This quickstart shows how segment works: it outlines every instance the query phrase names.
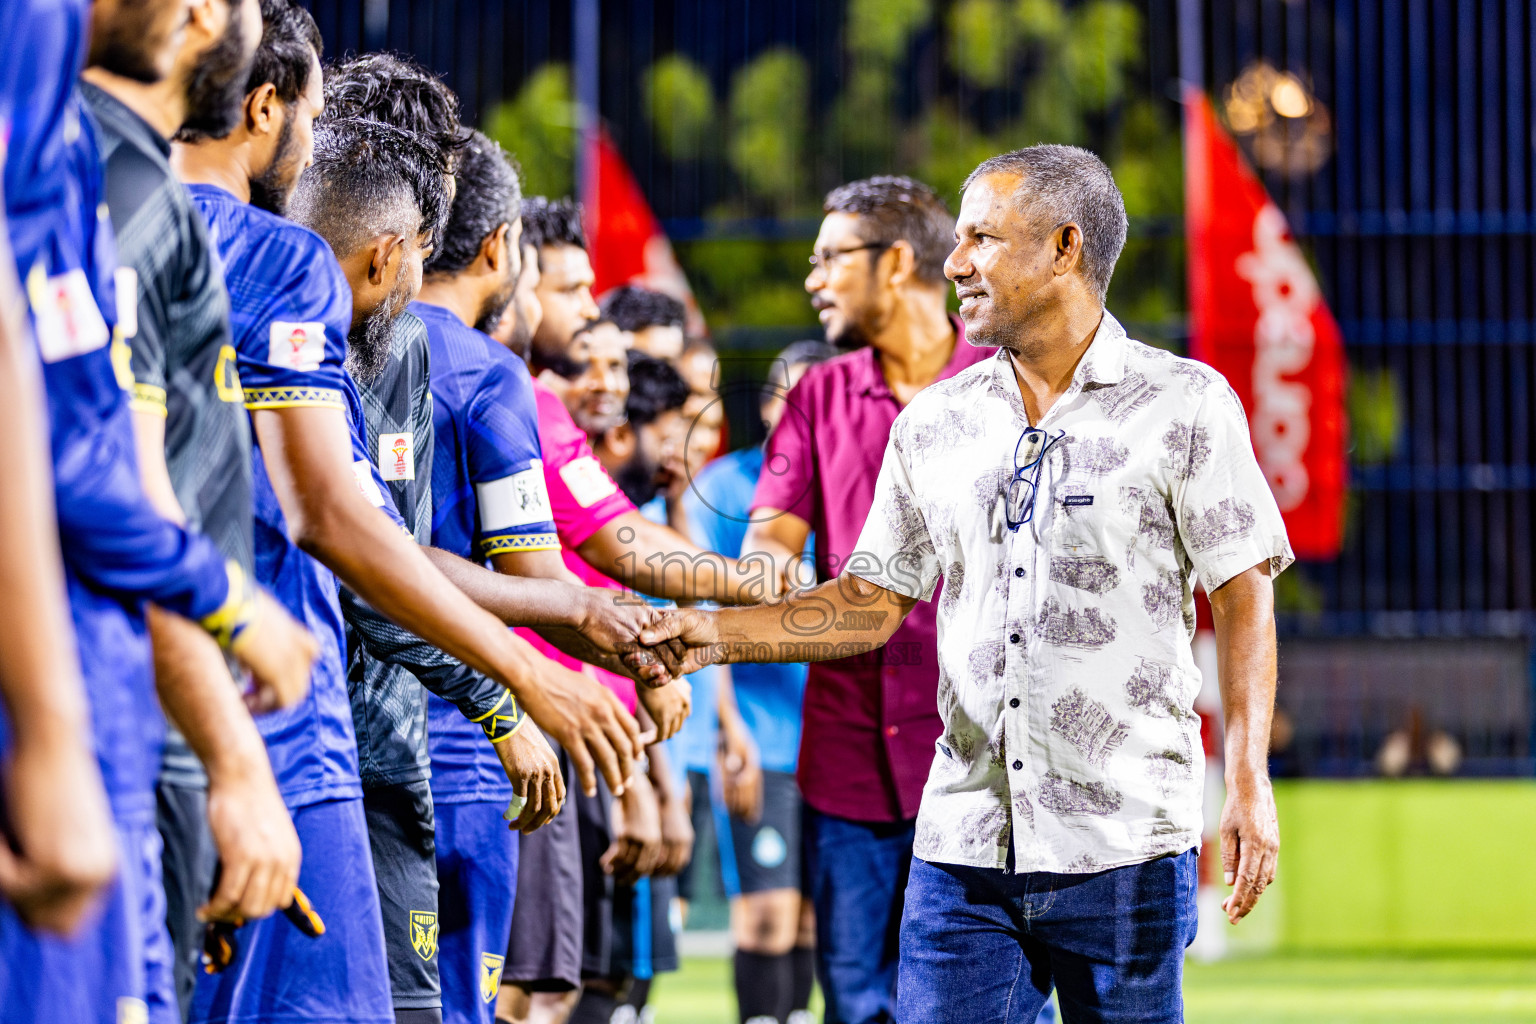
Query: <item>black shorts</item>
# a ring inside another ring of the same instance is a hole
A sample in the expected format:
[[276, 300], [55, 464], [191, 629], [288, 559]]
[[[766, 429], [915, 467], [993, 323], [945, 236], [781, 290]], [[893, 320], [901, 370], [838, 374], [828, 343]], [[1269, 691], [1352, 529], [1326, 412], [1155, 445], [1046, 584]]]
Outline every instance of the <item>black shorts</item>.
[[557, 817], [532, 834], [521, 836], [516, 896], [506, 960], [502, 975], [503, 983], [514, 983], [532, 991], [562, 992], [574, 989], [581, 984], [583, 941], [583, 866], [577, 822], [577, 796], [580, 792], [574, 769], [564, 751], [551, 741], [560, 759], [567, 787], [567, 800]]
[[698, 877], [697, 865], [700, 859], [697, 855], [699, 851], [709, 849], [714, 840], [709, 776], [703, 772], [690, 769], [686, 774], [689, 788], [691, 821], [695, 834], [694, 855], [676, 878], [677, 895], [684, 900], [691, 902], [697, 897], [696, 888]]
[[[423, 780], [371, 788], [364, 791], [363, 804], [379, 894], [393, 1003], [396, 1010], [441, 1008], [441, 993], [438, 969], [438, 881], [436, 865], [434, 812], [429, 782]], [[324, 855], [319, 851], [307, 851], [309, 856]]]
[[612, 794], [605, 781], [599, 775], [596, 796], [590, 798], [578, 791], [575, 802], [579, 837], [583, 911], [581, 972], [583, 977], [610, 977], [612, 973], [614, 881], [602, 868], [601, 859], [612, 844]]
[[609, 976], [615, 979], [649, 979], [658, 974], [679, 970], [679, 962], [676, 939], [672, 926], [671, 907], [677, 892], [677, 879], [669, 878], [644, 878], [633, 885], [615, 885], [613, 898], [612, 951], [608, 966]]
[[167, 922], [173, 945], [175, 990], [182, 1019], [186, 1019], [197, 977], [200, 973], [204, 925], [196, 918], [196, 911], [210, 896], [217, 855], [206, 818], [207, 793], [205, 789], [162, 782], [157, 788], [157, 824], [163, 843], [162, 863]]
[[721, 877], [727, 892], [731, 897], [769, 890], [802, 888], [802, 802], [794, 774], [766, 771], [763, 775], [763, 805], [761, 819], [752, 825], [727, 813], [721, 795], [711, 790], [717, 834], [721, 836], [720, 849]]

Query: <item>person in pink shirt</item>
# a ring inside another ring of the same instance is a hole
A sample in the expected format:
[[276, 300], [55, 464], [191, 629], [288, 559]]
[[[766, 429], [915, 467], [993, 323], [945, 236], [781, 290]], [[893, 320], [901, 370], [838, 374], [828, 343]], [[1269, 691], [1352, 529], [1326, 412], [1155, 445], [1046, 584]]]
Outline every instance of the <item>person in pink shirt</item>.
[[[574, 419], [564, 397], [590, 369], [581, 336], [599, 311], [591, 296], [592, 274], [577, 206], [568, 200], [551, 201], [534, 197], [523, 205], [523, 240], [536, 256], [537, 286], [526, 289], [537, 299], [538, 313], [521, 312], [506, 340], [529, 339], [528, 359], [534, 380], [545, 480], [566, 566], [588, 585], [622, 587], [676, 601], [710, 600], [722, 604], [756, 603], [777, 592], [778, 582], [767, 563], [739, 563], [702, 549], [669, 528], [644, 518], [595, 457], [588, 435]], [[693, 836], [686, 803], [671, 787], [654, 754], [650, 773], [658, 806], [644, 806], [649, 788], [642, 782], [627, 788], [618, 820], [609, 820], [606, 798], [573, 801], [549, 826], [523, 840], [512, 934], [503, 973], [503, 996], [497, 1012], [509, 1020], [556, 1024], [567, 1018], [584, 981], [609, 975], [607, 921], [611, 912], [592, 896], [607, 888], [602, 874], [581, 851], [580, 831], [613, 839], [603, 866], [616, 877], [680, 869]], [[589, 667], [621, 697], [633, 700], [634, 683]], [[608, 386], [628, 397], [627, 370]], [[546, 646], [539, 649], [569, 665], [562, 654]]]

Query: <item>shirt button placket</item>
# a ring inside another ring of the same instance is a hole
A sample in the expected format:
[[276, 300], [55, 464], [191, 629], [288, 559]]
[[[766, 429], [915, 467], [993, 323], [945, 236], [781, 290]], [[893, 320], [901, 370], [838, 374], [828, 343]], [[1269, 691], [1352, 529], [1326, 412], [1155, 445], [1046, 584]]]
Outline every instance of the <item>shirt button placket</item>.
[[[1011, 668], [1004, 674], [1002, 696], [1008, 703], [1003, 713], [1005, 737], [1028, 737], [1028, 722], [1018, 713], [1023, 704], [1021, 697], [1029, 686], [1028, 646], [1024, 642], [1025, 625], [1029, 620], [1030, 594], [1025, 563], [1035, 547], [1028, 531], [1030, 527], [1026, 525], [1010, 535], [1005, 533], [1007, 561], [1014, 563], [1012, 570], [1004, 573], [1003, 578], [1007, 591], [1006, 610], [1007, 645], [1005, 651], [1005, 664]], [[1005, 868], [1010, 845], [1017, 851], [1022, 824], [1011, 807], [1006, 808], [1011, 825], [999, 839], [997, 851], [999, 869]], [[1021, 760], [1014, 758], [1004, 770], [1008, 793], [1025, 792], [1027, 788], [1019, 773], [1024, 766]], [[1015, 803], [1010, 795], [1009, 804]]]

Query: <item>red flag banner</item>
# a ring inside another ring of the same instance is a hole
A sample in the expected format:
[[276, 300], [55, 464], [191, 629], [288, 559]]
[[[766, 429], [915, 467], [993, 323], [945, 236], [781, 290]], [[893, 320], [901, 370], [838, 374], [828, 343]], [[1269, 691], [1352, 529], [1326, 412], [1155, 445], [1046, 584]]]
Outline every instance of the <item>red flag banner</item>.
[[1341, 547], [1346, 468], [1345, 364], [1340, 329], [1323, 299], [1316, 279], [1281, 213], [1232, 139], [1221, 126], [1204, 91], [1190, 87], [1184, 97], [1186, 217], [1192, 332], [1190, 354], [1222, 372], [1247, 409], [1254, 450], [1284, 515], [1292, 546], [1299, 557], [1324, 560], [1336, 557]]
[[600, 127], [593, 135], [584, 163], [585, 179], [582, 190], [585, 229], [588, 234], [595, 281], [593, 292], [600, 296], [611, 288], [632, 283], [668, 294], [684, 303], [688, 311], [690, 335], [704, 334], [704, 323], [684, 272], [675, 257], [669, 241], [629, 168], [605, 129]]

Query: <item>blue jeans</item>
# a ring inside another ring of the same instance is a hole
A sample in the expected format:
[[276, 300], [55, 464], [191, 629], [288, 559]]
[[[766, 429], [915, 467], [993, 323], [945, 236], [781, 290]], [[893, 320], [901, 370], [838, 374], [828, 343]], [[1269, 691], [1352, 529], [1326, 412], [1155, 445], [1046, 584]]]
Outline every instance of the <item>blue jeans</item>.
[[825, 1024], [884, 1024], [894, 1021], [898, 930], [912, 857], [914, 822], [862, 823], [823, 814], [806, 807], [806, 864], [816, 916], [818, 973], [825, 997]]
[[1196, 930], [1196, 850], [1140, 864], [1086, 875], [1024, 873], [913, 861], [901, 931], [899, 1020], [927, 1024], [1031, 1024], [1055, 986], [1064, 1021], [1074, 1024], [1182, 1024], [1182, 957]]

